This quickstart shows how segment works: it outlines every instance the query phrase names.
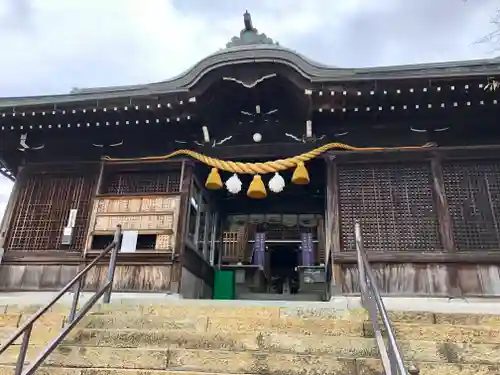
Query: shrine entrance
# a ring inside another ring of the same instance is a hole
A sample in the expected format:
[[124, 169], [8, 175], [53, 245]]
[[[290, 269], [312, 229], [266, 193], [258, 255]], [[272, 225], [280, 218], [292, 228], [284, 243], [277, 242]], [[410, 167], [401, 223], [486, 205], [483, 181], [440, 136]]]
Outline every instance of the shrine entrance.
[[[325, 223], [324, 219], [325, 205], [325, 163], [319, 160], [310, 163], [308, 167], [311, 175], [311, 183], [307, 185], [298, 185], [288, 184], [281, 193], [268, 193], [268, 197], [261, 199], [250, 199], [243, 190], [240, 194], [231, 194], [225, 190], [217, 192], [217, 207], [222, 219], [222, 248], [215, 268], [225, 272], [233, 272], [235, 287], [234, 298], [239, 299], [266, 300], [322, 300], [326, 294], [325, 265]], [[243, 186], [248, 186], [252, 176], [247, 176], [248, 181], [243, 181]], [[285, 180], [291, 177], [284, 173]]]

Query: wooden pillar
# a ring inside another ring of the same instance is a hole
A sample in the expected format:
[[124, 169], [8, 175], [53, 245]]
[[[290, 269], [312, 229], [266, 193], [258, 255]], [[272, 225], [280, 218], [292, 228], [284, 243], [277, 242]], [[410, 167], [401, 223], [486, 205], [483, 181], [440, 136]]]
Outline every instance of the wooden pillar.
[[23, 167], [20, 167], [16, 176], [16, 180], [13, 187], [7, 204], [4, 213], [0, 226], [0, 264], [2, 263], [2, 259], [5, 251], [5, 244], [12, 221], [14, 215], [14, 211], [17, 205], [17, 202], [19, 195], [23, 182]]
[[326, 243], [325, 250], [325, 263], [326, 267], [330, 267], [332, 274], [330, 289], [330, 295], [341, 294], [342, 276], [342, 271], [340, 265], [334, 264], [333, 259], [333, 253], [337, 253], [341, 251], [340, 220], [339, 186], [338, 179], [338, 167], [333, 157], [326, 155], [326, 174], [327, 178], [326, 195], [326, 209], [325, 232]]
[[178, 219], [178, 229], [175, 242], [171, 275], [169, 288], [171, 292], [176, 293], [180, 291], [180, 286], [182, 267], [181, 257], [185, 250], [185, 245], [187, 230], [189, 211], [190, 190], [191, 188], [193, 176], [193, 170], [194, 166], [191, 161], [184, 160], [182, 163], [181, 170], [180, 186], [179, 190], [180, 194], [180, 203]]
[[[445, 252], [455, 252], [456, 250], [453, 233], [453, 225], [449, 210], [447, 199], [445, 191], [444, 180], [441, 160], [438, 154], [435, 154], [431, 160], [431, 166], [436, 212], [439, 224], [440, 237]], [[450, 297], [457, 297], [462, 295], [459, 284], [458, 271], [456, 264], [448, 264], [448, 280], [450, 291]]]

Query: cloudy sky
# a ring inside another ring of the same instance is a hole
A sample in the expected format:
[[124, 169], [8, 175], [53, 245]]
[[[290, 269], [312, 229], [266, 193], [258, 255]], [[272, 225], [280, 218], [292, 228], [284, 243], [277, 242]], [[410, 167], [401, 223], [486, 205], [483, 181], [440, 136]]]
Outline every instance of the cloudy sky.
[[[474, 43], [479, 39], [494, 30], [491, 20], [500, 6], [500, 0], [348, 0], [252, 0], [49, 0], [0, 0], [0, 96], [21, 96], [68, 92], [70, 88], [144, 83], [163, 80], [180, 73], [207, 55], [223, 47], [232, 36], [238, 34], [242, 27], [242, 13], [247, 9], [251, 12], [254, 26], [287, 47], [300, 52], [314, 60], [341, 67], [353, 67], [418, 63], [493, 57], [498, 51], [492, 43]], [[9, 194], [12, 184], [0, 179], [0, 212]]]

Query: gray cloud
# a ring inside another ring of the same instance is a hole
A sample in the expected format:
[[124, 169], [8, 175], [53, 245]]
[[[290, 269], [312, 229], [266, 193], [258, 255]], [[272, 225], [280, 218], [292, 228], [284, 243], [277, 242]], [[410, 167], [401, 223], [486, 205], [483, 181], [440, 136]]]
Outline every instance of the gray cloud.
[[[305, 11], [303, 4], [299, 5], [292, 1], [281, 1], [269, 2], [261, 0], [253, 2], [251, 11], [254, 16], [254, 23], [260, 30], [279, 40], [285, 45], [317, 60], [344, 67], [388, 65], [477, 58], [487, 56], [492, 46], [474, 44], [475, 41], [492, 30], [488, 22], [500, 4], [497, 0], [484, 0], [465, 3], [459, 0], [422, 0], [416, 1], [382, 0], [361, 5], [361, 2], [352, 1], [352, 6], [339, 5], [339, 2], [326, 1], [312, 1], [316, 6], [312, 7], [315, 12], [315, 27], [297, 35], [292, 28], [288, 30], [275, 26]], [[189, 15], [202, 14], [217, 21], [226, 17], [234, 17], [234, 12], [238, 12], [238, 17], [244, 11], [243, 7], [238, 8], [237, 3], [218, 0], [208, 3], [201, 0], [174, 0], [173, 3], [180, 12]], [[279, 35], [272, 34], [273, 29], [278, 29]], [[272, 20], [266, 25], [263, 20]], [[297, 23], [296, 28], [300, 29], [301, 25]]]

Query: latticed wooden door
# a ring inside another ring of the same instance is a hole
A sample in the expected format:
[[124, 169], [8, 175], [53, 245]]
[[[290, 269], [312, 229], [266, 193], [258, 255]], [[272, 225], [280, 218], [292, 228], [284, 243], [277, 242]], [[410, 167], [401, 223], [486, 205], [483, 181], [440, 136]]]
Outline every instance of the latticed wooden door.
[[443, 172], [446, 195], [453, 224], [453, 229], [455, 244], [458, 250], [466, 251], [481, 250], [500, 250], [500, 162], [497, 160], [485, 161], [448, 162], [443, 165]]
[[[6, 250], [36, 251], [45, 250], [57, 250], [62, 249], [79, 250], [83, 249], [90, 211], [90, 205], [94, 190], [97, 174], [85, 174], [81, 173], [36, 173], [28, 175], [23, 179], [7, 239]], [[74, 231], [74, 240], [70, 246], [61, 245], [63, 230], [67, 222], [70, 209], [78, 209]]]
[[342, 251], [355, 251], [354, 230], [354, 221], [358, 218], [361, 222], [365, 249], [375, 251], [430, 251], [442, 248], [440, 241], [438, 222], [434, 206], [431, 169], [429, 163], [415, 163], [409, 164], [396, 163], [392, 164], [366, 165], [345, 165], [339, 167], [339, 193], [342, 247]]

